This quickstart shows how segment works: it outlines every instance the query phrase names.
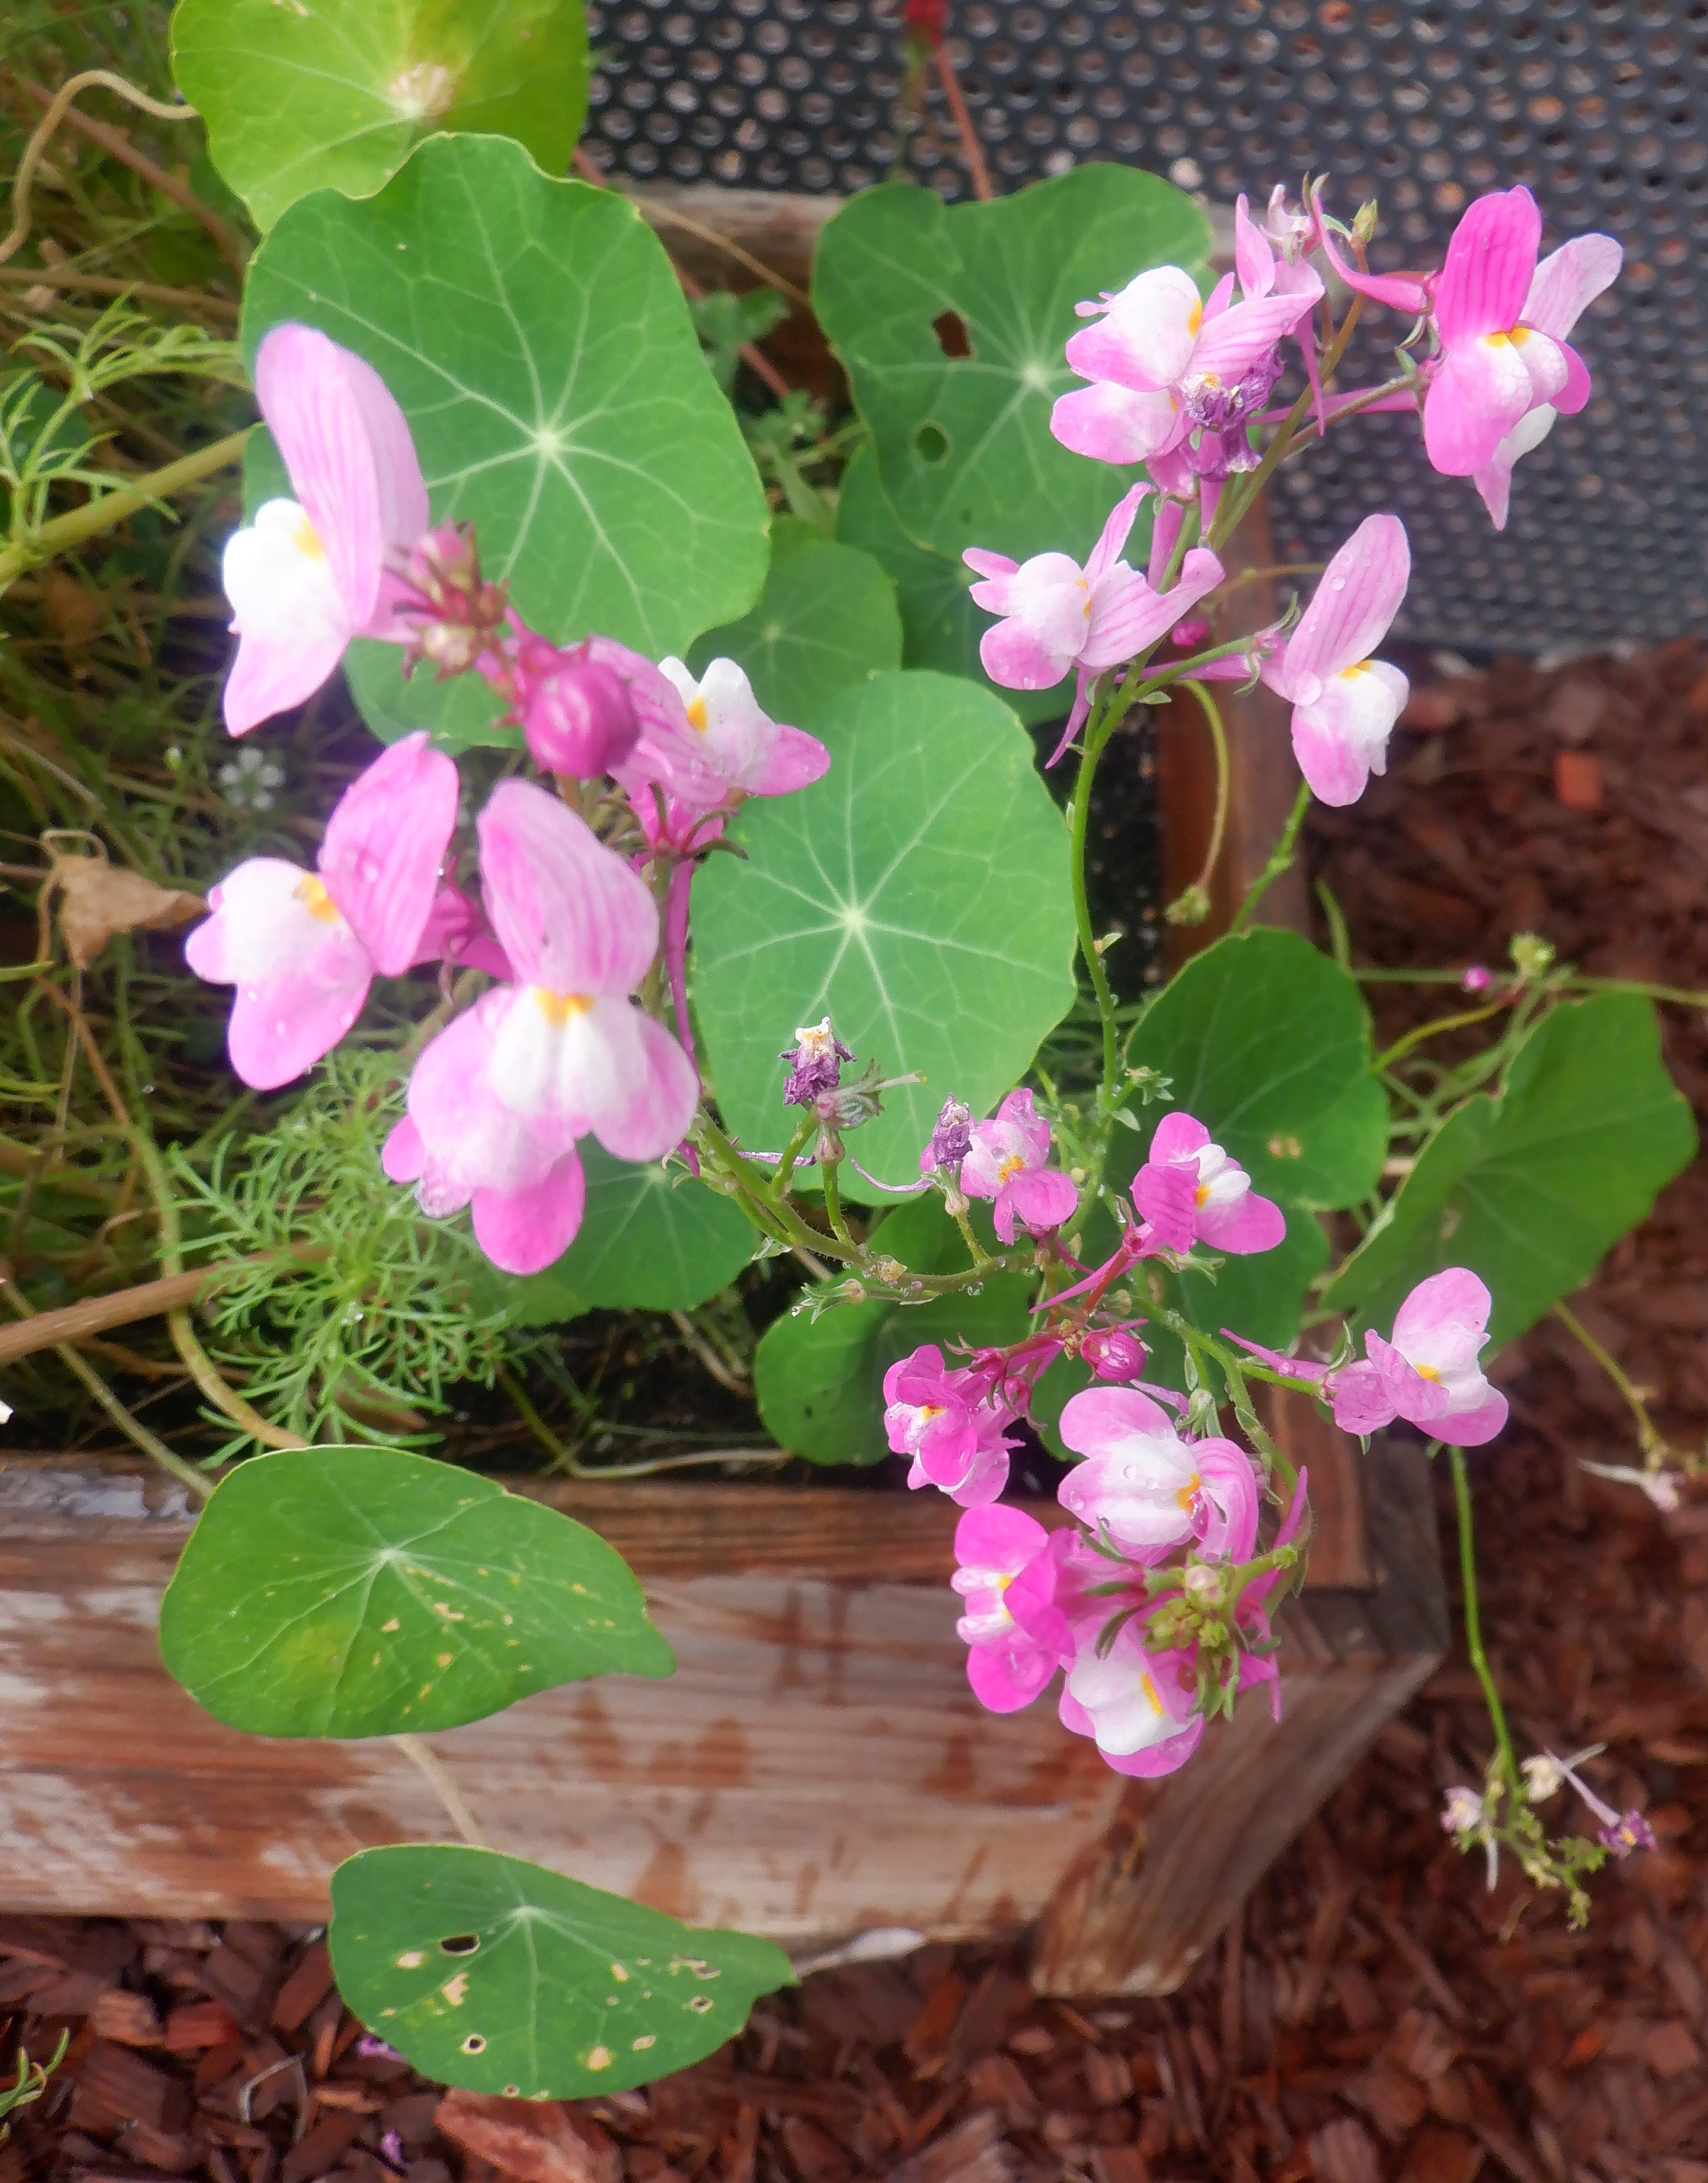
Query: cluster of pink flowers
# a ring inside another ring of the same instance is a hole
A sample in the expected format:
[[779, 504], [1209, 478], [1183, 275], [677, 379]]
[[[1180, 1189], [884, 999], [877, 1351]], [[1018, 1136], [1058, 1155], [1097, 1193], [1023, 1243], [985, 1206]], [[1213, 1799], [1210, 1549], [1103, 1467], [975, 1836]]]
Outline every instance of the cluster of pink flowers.
[[[210, 892], [211, 917], [186, 942], [189, 964], [202, 978], [236, 987], [228, 1038], [232, 1066], [249, 1085], [269, 1090], [300, 1076], [350, 1031], [374, 978], [430, 962], [480, 969], [498, 980], [424, 1046], [409, 1078], [407, 1114], [385, 1144], [384, 1165], [435, 1217], [469, 1207], [476, 1238], [495, 1264], [522, 1275], [552, 1263], [578, 1231], [585, 1194], [577, 1141], [591, 1134], [617, 1158], [652, 1161], [680, 1144], [699, 1102], [682, 974], [693, 863], [744, 796], [782, 794], [818, 778], [829, 761], [821, 743], [763, 714], [739, 666], [717, 659], [698, 681], [679, 659], [653, 663], [597, 635], [567, 648], [532, 632], [480, 577], [469, 540], [452, 527], [431, 528], [426, 491], [406, 419], [376, 373], [313, 329], [288, 324], [269, 331], [257, 354], [257, 397], [285, 462], [295, 498], [267, 503], [226, 547], [224, 574], [240, 644], [225, 698], [228, 728], [237, 736], [313, 694], [358, 635], [385, 639], [446, 672], [478, 671], [502, 693], [541, 771], [587, 785], [596, 824], [543, 786], [507, 780], [478, 814], [480, 898], [458, 887], [446, 865], [458, 821], [458, 769], [417, 732], [385, 751], [347, 790], [330, 819], [313, 874], [275, 858], [246, 859]], [[661, 939], [677, 1035], [636, 1003], [660, 956]]]
[[[1288, 414], [1271, 404], [1288, 340], [1299, 343], [1313, 397], [1317, 431], [1361, 409], [1411, 409], [1421, 414], [1425, 453], [1439, 472], [1472, 478], [1498, 530], [1506, 525], [1513, 464], [1589, 397], [1589, 375], [1567, 340], [1582, 312], [1618, 275], [1622, 247], [1603, 234], [1578, 237], [1538, 264], [1542, 219], [1533, 196], [1522, 187], [1478, 198], [1461, 219], [1438, 274], [1379, 275], [1350, 260], [1315, 196], [1294, 212], [1278, 187], [1260, 227], [1242, 195], [1235, 209], [1235, 266], [1204, 299], [1184, 269], [1162, 265], [1077, 308], [1093, 323], [1068, 340], [1066, 361], [1087, 384], [1056, 401], [1051, 430], [1069, 449], [1112, 464], [1145, 464], [1154, 483], [1134, 486], [1117, 503], [1084, 568], [1062, 552], [1038, 554], [1022, 564], [978, 547], [967, 550], [973, 601], [1000, 618], [980, 642], [985, 671], [1002, 686], [1033, 691], [1077, 678], [1057, 759], [1085, 720], [1099, 678], [1138, 671], [1171, 633], [1177, 647], [1201, 644], [1206, 625], [1186, 619], [1224, 580], [1210, 534], [1228, 480], [1259, 465], [1262, 435]], [[1263, 680], [1292, 703], [1292, 747], [1312, 793], [1330, 805], [1350, 804], [1385, 767], [1389, 736], [1409, 693], [1406, 676], [1373, 655], [1403, 602], [1411, 571], [1407, 538], [1397, 516], [1370, 516], [1334, 557], [1295, 628], [1262, 630], [1237, 651], [1167, 662], [1173, 675]], [[1324, 399], [1313, 315], [1327, 291], [1309, 260], [1317, 254], [1347, 286], [1416, 320], [1407, 348], [1421, 349], [1399, 383]], [[1155, 491], [1149, 572], [1143, 576], [1119, 558], [1142, 499]], [[1176, 555], [1188, 519], [1202, 542]]]

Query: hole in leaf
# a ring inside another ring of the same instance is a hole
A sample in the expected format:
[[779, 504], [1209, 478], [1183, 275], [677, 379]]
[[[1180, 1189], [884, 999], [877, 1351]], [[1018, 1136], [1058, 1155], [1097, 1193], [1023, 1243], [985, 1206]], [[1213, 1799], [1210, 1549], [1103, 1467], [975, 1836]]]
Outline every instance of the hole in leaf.
[[925, 423], [918, 427], [914, 437], [915, 448], [922, 460], [933, 466], [940, 465], [946, 460], [950, 452], [950, 442], [947, 436], [939, 426], [933, 423]]
[[461, 2050], [464, 2054], [472, 2056], [478, 2055], [485, 2051], [487, 2042], [484, 2035], [474, 2032], [469, 2034], [461, 2043]]
[[686, 2005], [690, 2011], [704, 2014], [710, 2011], [713, 2005], [711, 1997], [703, 1995], [692, 1997]]
[[438, 1944], [442, 1952], [453, 1956], [462, 1956], [474, 1953], [480, 1945], [479, 1936], [470, 1932], [442, 1938]]
[[966, 320], [957, 312], [946, 309], [933, 320], [933, 330], [943, 354], [951, 359], [962, 359], [972, 358], [975, 353]]

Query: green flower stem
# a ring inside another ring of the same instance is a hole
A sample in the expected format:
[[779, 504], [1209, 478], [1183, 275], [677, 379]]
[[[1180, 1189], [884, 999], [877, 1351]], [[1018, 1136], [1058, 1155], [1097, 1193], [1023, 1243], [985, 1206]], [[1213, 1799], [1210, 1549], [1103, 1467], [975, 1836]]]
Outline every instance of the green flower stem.
[[951, 1213], [973, 1259], [973, 1271], [982, 1274], [996, 1263], [984, 1250], [971, 1223], [965, 1198], [958, 1198], [959, 1209]]
[[[1515, 1797], [1519, 1794], [1519, 1771], [1502, 1703], [1483, 1646], [1467, 1467], [1463, 1449], [1449, 1446], [1448, 1452], [1452, 1471], [1459, 1540], [1464, 1620], [1467, 1653], [1482, 1687], [1500, 1754], [1506, 1786]], [[1432, 1456], [1442, 1444], [1438, 1441], [1431, 1447]]]
[[[1224, 495], [1207, 541], [1213, 549], [1227, 542], [1286, 454], [1297, 431], [1312, 407], [1314, 396], [1308, 384], [1300, 393], [1286, 419], [1267, 446], [1257, 467]], [[1364, 297], [1355, 295], [1349, 310], [1321, 360], [1317, 380], [1325, 394], [1362, 312]]]
[[780, 1199], [786, 1194], [790, 1187], [795, 1166], [815, 1126], [812, 1116], [809, 1113], [802, 1114], [785, 1150], [772, 1185], [773, 1195]]
[[1098, 761], [1106, 736], [1099, 737], [1096, 731], [1101, 724], [1095, 716], [1086, 732], [1085, 744], [1075, 783], [1070, 814], [1070, 858], [1074, 908], [1080, 953], [1094, 988], [1101, 1028], [1102, 1072], [1099, 1092], [1100, 1106], [1106, 1108], [1113, 1103], [1119, 1072], [1119, 1046], [1114, 996], [1101, 958], [1091, 919], [1086, 882], [1086, 853], [1091, 794]]
[[696, 1142], [733, 1186], [735, 1200], [754, 1226], [789, 1248], [800, 1247], [848, 1263], [862, 1263], [864, 1254], [859, 1247], [825, 1235], [803, 1220], [790, 1204], [771, 1197], [769, 1180], [743, 1156], [702, 1108], [691, 1128]]
[[1460, 1012], [1417, 1027], [1403, 1036], [1373, 1061], [1372, 1067], [1379, 1073], [1391, 1069], [1398, 1061], [1429, 1039], [1452, 1030], [1486, 1021], [1509, 1004], [1505, 997], [1476, 1009]]
[[134, 482], [94, 497], [84, 506], [53, 519], [0, 551], [0, 586], [59, 553], [114, 528], [128, 519], [240, 461], [248, 436], [247, 427], [139, 478]]
[[1239, 1424], [1252, 1441], [1268, 1472], [1279, 1471], [1290, 1491], [1297, 1487], [1297, 1470], [1258, 1419], [1247, 1383], [1251, 1377], [1277, 1386], [1298, 1385], [1264, 1366], [1239, 1358], [1220, 1341], [1205, 1335], [1179, 1314], [1167, 1308], [1152, 1308], [1151, 1315], [1190, 1348], [1202, 1380], [1205, 1360], [1213, 1361], [1222, 1377]]
[[1297, 837], [1312, 799], [1308, 785], [1301, 781], [1290, 815], [1264, 869], [1250, 888], [1230, 926], [1230, 933], [1238, 934], [1247, 929], [1258, 905], [1270, 885], [1292, 865]]
[[1198, 878], [1177, 901], [1165, 908], [1164, 916], [1169, 922], [1199, 923], [1209, 914], [1211, 882], [1223, 847], [1229, 804], [1230, 767], [1228, 739], [1219, 708], [1203, 682], [1194, 680], [1187, 684], [1203, 711], [1211, 732], [1216, 762], [1216, 792], [1211, 836]]
[[841, 1208], [839, 1177], [840, 1160], [824, 1159], [819, 1163], [819, 1173], [823, 1186], [825, 1210], [833, 1234], [852, 1251], [857, 1248]]
[[1637, 1428], [1640, 1449], [1645, 1458], [1660, 1458], [1667, 1452], [1667, 1443], [1653, 1422], [1641, 1393], [1615, 1358], [1562, 1301], [1552, 1307], [1555, 1314], [1611, 1380], [1633, 1414]]

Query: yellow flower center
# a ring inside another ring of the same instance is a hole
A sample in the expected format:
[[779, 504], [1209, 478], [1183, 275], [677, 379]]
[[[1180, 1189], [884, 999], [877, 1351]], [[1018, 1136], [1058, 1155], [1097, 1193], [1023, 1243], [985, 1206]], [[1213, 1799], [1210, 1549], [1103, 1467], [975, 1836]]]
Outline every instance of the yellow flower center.
[[304, 875], [293, 890], [294, 897], [302, 902], [317, 920], [334, 925], [340, 920], [340, 914], [324, 882], [317, 875]]
[[707, 709], [703, 696], [697, 692], [686, 706], [686, 714], [690, 725], [697, 731], [704, 733], [708, 726]]
[[1201, 1482], [1199, 1475], [1195, 1473], [1187, 1484], [1178, 1490], [1176, 1496], [1177, 1504], [1183, 1511], [1190, 1512], [1194, 1506]]
[[1426, 1364], [1418, 1365], [1414, 1368], [1420, 1377], [1433, 1383], [1439, 1384], [1441, 1378], [1440, 1372], [1433, 1366]]
[[306, 558], [317, 561], [324, 560], [324, 547], [318, 532], [306, 514], [301, 514], [291, 531], [291, 542], [296, 549]]
[[594, 1005], [593, 997], [573, 992], [563, 993], [537, 986], [531, 989], [533, 1000], [550, 1026], [560, 1030], [571, 1016], [580, 1016], [587, 1014]]
[[1195, 1208], [1201, 1209], [1208, 1200], [1211, 1194], [1211, 1186], [1206, 1182], [1199, 1182], [1195, 1191]]
[[1352, 680], [1370, 672], [1372, 662], [1367, 658], [1350, 664], [1338, 671], [1339, 679]]
[[1189, 314], [1186, 323], [1188, 333], [1195, 337], [1200, 333], [1203, 324], [1203, 306], [1200, 302], [1194, 304]]
[[1016, 1174], [1024, 1169], [1027, 1163], [1020, 1154], [1011, 1154], [1003, 1158], [998, 1165], [997, 1176], [999, 1185], [1007, 1182]]
[[1144, 1671], [1140, 1677], [1140, 1686], [1142, 1693], [1154, 1712], [1160, 1714], [1163, 1709], [1154, 1680], [1148, 1671]]

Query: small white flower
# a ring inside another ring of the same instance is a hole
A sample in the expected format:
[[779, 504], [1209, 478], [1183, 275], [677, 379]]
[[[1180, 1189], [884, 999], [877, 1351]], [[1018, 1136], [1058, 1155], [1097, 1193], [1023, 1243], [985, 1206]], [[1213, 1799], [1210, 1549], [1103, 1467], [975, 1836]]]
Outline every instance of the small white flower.
[[1665, 1469], [1650, 1470], [1628, 1466], [1603, 1464], [1580, 1458], [1580, 1467], [1588, 1473], [1618, 1483], [1632, 1485], [1644, 1494], [1661, 1514], [1672, 1514], [1681, 1506], [1680, 1474]]
[[263, 811], [272, 808], [276, 800], [274, 792], [283, 785], [286, 776], [281, 766], [257, 749], [246, 749], [219, 769], [217, 781], [225, 792], [226, 801], [236, 808]]

